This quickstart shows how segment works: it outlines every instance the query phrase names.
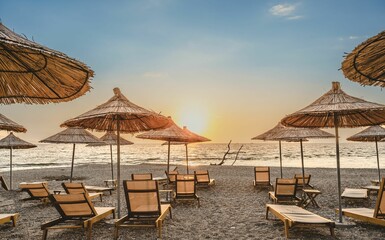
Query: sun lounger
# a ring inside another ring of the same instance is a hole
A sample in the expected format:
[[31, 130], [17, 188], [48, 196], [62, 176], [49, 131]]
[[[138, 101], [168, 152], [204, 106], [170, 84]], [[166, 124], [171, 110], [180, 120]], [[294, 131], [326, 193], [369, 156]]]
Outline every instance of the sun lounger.
[[46, 182], [34, 182], [26, 183], [28, 182], [23, 182], [19, 184], [19, 188], [23, 191], [27, 192], [30, 196], [30, 198], [22, 199], [25, 200], [37, 200], [37, 199], [45, 201], [47, 200], [48, 196], [50, 193], [48, 189], [48, 183]]
[[284, 178], [278, 178], [277, 177], [275, 186], [274, 191], [269, 192], [269, 198], [275, 203], [299, 204], [300, 204], [301, 200], [301, 199], [296, 196], [296, 193], [297, 179], [293, 178], [286, 179]]
[[115, 190], [113, 187], [108, 187], [94, 186], [90, 186], [86, 185], [85, 188], [88, 192], [99, 192], [97, 193], [109, 192], [111, 196], [112, 195], [112, 191]]
[[50, 194], [49, 198], [60, 215], [61, 217], [59, 218], [41, 225], [41, 229], [43, 230], [43, 240], [47, 239], [48, 230], [53, 229], [67, 229], [82, 228], [86, 230], [87, 239], [90, 240], [91, 238], [93, 224], [103, 219], [112, 214], [115, 219], [115, 208], [109, 207], [94, 207], [93, 204], [86, 194], [82, 193], [83, 194], [58, 194], [54, 195]]
[[159, 198], [158, 182], [154, 180], [124, 180], [123, 184], [127, 205], [128, 214], [115, 222], [115, 231], [114, 238], [117, 239], [119, 234], [119, 229], [122, 227], [156, 227], [158, 231], [158, 237], [161, 238], [163, 222], [169, 213], [172, 219], [171, 208], [171, 204], [161, 204]]
[[[378, 194], [375, 207], [374, 209], [366, 208], [348, 208], [342, 209], [342, 214], [349, 217], [362, 221], [378, 225], [385, 226], [385, 185], [385, 178], [382, 178], [381, 184], [380, 185], [380, 189], [378, 192]], [[337, 211], [338, 214], [338, 208], [336, 211]]]
[[209, 171], [207, 170], [198, 170], [193, 172], [197, 181], [197, 186], [210, 186], [215, 185], [215, 179], [211, 179], [209, 175]]
[[284, 227], [285, 237], [288, 238], [289, 236], [289, 229], [293, 227], [305, 227], [309, 228], [320, 227], [328, 227], [332, 236], [335, 237], [334, 233], [335, 223], [328, 219], [322, 217], [309, 211], [297, 206], [290, 205], [286, 205], [266, 204], [266, 219], [268, 219], [268, 213], [270, 212], [282, 221], [284, 222]]
[[174, 196], [173, 197], [174, 201], [197, 201], [198, 205], [199, 208], [200, 206], [200, 201], [199, 197], [196, 193], [196, 180], [195, 175], [187, 174], [180, 174], [176, 175], [176, 180]]
[[6, 184], [5, 180], [1, 175], [0, 177], [0, 181], [2, 188], [8, 191], [9, 189], [8, 185]]
[[255, 188], [273, 188], [273, 186], [270, 181], [270, 167], [264, 166], [256, 166], [258, 167], [254, 167], [254, 179], [253, 184]]
[[91, 200], [96, 198], [100, 198], [100, 201], [102, 201], [102, 197], [103, 193], [99, 192], [94, 193], [90, 193], [86, 190], [84, 185], [82, 184], [84, 183], [68, 182], [63, 182], [62, 185], [67, 194], [80, 194], [85, 193]]
[[19, 217], [19, 213], [15, 213], [11, 214], [0, 214], [0, 224], [9, 223], [7, 222], [12, 222], [12, 226], [15, 227], [16, 225], [16, 223]]
[[152, 173], [134, 173], [136, 174], [132, 174], [131, 177], [132, 180], [153, 180], [153, 178]]
[[310, 185], [310, 183], [311, 175], [309, 174], [305, 174], [305, 175], [304, 179], [302, 174], [295, 174], [294, 178], [298, 179], [297, 180], [297, 189], [302, 189], [303, 187], [303, 179], [305, 180], [304, 182], [305, 188], [314, 188], [314, 186]]
[[361, 189], [345, 188], [344, 192], [341, 194], [341, 198], [345, 200], [345, 202], [351, 200], [358, 201], [356, 200], [367, 201], [367, 204], [369, 204], [369, 198], [368, 191], [365, 189]]
[[168, 184], [174, 185], [176, 181], [176, 175], [180, 174], [179, 173], [178, 171], [174, 170], [175, 171], [170, 171], [169, 174], [166, 170], [165, 173], [167, 177], [167, 180]]

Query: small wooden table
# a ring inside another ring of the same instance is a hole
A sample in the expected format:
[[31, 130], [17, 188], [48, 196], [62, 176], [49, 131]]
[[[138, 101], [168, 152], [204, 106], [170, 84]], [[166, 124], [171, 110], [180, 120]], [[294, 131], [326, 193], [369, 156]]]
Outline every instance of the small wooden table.
[[311, 202], [313, 206], [320, 208], [320, 207], [316, 201], [315, 199], [320, 193], [321, 195], [321, 191], [314, 189], [303, 189], [304, 194], [305, 192], [305, 197], [303, 201], [303, 208], [306, 208]]

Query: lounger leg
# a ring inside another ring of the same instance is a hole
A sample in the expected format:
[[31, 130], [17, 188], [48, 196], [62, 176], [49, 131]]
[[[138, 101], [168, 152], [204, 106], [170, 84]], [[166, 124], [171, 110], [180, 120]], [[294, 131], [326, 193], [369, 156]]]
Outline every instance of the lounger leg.
[[103, 194], [98, 195], [100, 196], [100, 200], [102, 203], [102, 196]]
[[268, 219], [269, 207], [266, 207], [266, 219]]
[[332, 237], [335, 238], [335, 236], [334, 227], [332, 226], [330, 226], [330, 232]]
[[91, 240], [92, 236], [92, 223], [89, 223], [88, 227], [87, 228], [87, 239], [90, 240]]
[[12, 216], [11, 219], [13, 227], [16, 227], [16, 217], [14, 216]]
[[43, 234], [42, 239], [45, 240], [47, 239], [48, 231], [48, 229], [44, 229], [43, 232]]
[[170, 207], [169, 210], [170, 215], [170, 219], [172, 219], [172, 207]]
[[289, 236], [289, 224], [287, 220], [285, 218], [284, 223], [285, 232], [285, 236], [288, 240]]
[[119, 227], [117, 226], [115, 226], [114, 236], [114, 240], [117, 240], [118, 238], [119, 231], [118, 233], [119, 230]]

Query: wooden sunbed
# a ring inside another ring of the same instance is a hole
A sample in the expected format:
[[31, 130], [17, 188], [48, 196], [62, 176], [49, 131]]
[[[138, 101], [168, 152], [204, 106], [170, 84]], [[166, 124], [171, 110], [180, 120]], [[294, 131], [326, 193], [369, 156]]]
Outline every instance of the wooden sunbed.
[[50, 193], [48, 189], [48, 183], [46, 182], [32, 182], [26, 183], [28, 182], [23, 182], [19, 184], [19, 188], [23, 191], [28, 193], [30, 197], [22, 200], [40, 200], [47, 201]]
[[131, 179], [134, 180], [153, 180], [153, 178], [152, 173], [134, 173], [132, 174], [131, 175]]
[[328, 219], [322, 217], [309, 211], [297, 206], [290, 205], [286, 205], [266, 204], [266, 219], [268, 219], [268, 213], [270, 212], [282, 221], [284, 222], [284, 227], [285, 237], [289, 239], [289, 229], [293, 227], [304, 227], [308, 228], [319, 227], [328, 227], [332, 236], [335, 236], [334, 232], [335, 224], [334, 222]]
[[177, 174], [176, 179], [175, 190], [173, 198], [174, 201], [197, 201], [198, 205], [199, 208], [200, 206], [200, 199], [196, 192], [196, 180], [195, 175], [189, 174]]
[[89, 192], [99, 192], [97, 193], [109, 192], [111, 196], [112, 195], [112, 191], [115, 190], [113, 187], [107, 187], [97, 186], [93, 186], [85, 185], [85, 189]]
[[12, 222], [12, 226], [15, 227], [16, 225], [16, 223], [20, 215], [18, 214], [20, 213], [14, 213], [12, 214], [0, 214], [0, 224], [9, 223], [7, 222]]
[[173, 185], [174, 185], [176, 181], [176, 176], [180, 173], [176, 170], [172, 170], [174, 171], [168, 171], [170, 172], [165, 171], [165, 173], [167, 177], [167, 183]]
[[197, 181], [197, 186], [210, 186], [215, 185], [215, 179], [210, 178], [208, 170], [198, 170], [193, 172]]
[[341, 194], [341, 198], [345, 200], [345, 203], [350, 200], [359, 201], [366, 201], [367, 204], [369, 204], [369, 198], [368, 191], [365, 189], [361, 189], [345, 188], [343, 193]]
[[96, 198], [100, 198], [100, 201], [102, 201], [102, 197], [103, 193], [99, 192], [93, 193], [89, 193], [86, 189], [83, 183], [71, 182], [63, 182], [62, 185], [67, 194], [80, 194], [84, 193], [88, 195], [88, 196], [91, 200]]
[[0, 177], [0, 183], [3, 189], [7, 190], [8, 192], [9, 188], [7, 184], [6, 184], [5, 180], [1, 175]]
[[156, 227], [158, 231], [158, 237], [161, 238], [162, 234], [162, 224], [169, 213], [172, 219], [171, 208], [171, 204], [161, 204], [160, 202], [158, 184], [156, 180], [124, 180], [123, 184], [127, 205], [128, 214], [115, 222], [115, 231], [114, 238], [117, 239], [119, 234], [119, 229], [123, 227]]
[[255, 188], [271, 188], [272, 190], [273, 186], [270, 180], [270, 167], [266, 166], [256, 166], [258, 167], [254, 167], [254, 179], [253, 184]]
[[[375, 208], [374, 209], [366, 208], [348, 208], [342, 209], [342, 214], [349, 217], [366, 222], [378, 225], [385, 226], [385, 189], [384, 184], [385, 186], [385, 178], [382, 178], [381, 184], [380, 185], [380, 189], [378, 192]], [[336, 211], [337, 211], [338, 214], [338, 208]]]
[[277, 178], [276, 181], [274, 191], [269, 192], [269, 198], [275, 203], [300, 204], [302, 200], [296, 196], [297, 183], [297, 179], [295, 178]]
[[48, 230], [53, 229], [67, 229], [82, 228], [86, 230], [86, 235], [88, 240], [90, 240], [92, 236], [92, 228], [95, 223], [98, 222], [112, 214], [115, 219], [115, 208], [111, 207], [94, 207], [93, 204], [86, 194], [82, 194], [63, 194], [49, 195], [49, 198], [60, 215], [61, 217], [41, 225], [41, 229], [43, 230], [43, 240], [47, 239]]

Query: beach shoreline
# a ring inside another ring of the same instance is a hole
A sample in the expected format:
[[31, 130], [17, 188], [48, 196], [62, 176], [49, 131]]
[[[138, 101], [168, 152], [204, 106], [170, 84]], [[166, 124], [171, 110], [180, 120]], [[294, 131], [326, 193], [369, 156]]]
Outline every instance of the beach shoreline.
[[[252, 183], [254, 175], [252, 166], [231, 166], [202, 165], [190, 167], [190, 171], [197, 169], [209, 169], [210, 177], [216, 179], [216, 185], [209, 188], [198, 188], [198, 194], [201, 200], [201, 207], [197, 208], [196, 204], [189, 204], [177, 203], [173, 209], [173, 219], [167, 218], [164, 224], [163, 239], [284, 239], [283, 223], [270, 214], [269, 221], [265, 219], [265, 205], [270, 202], [268, 198], [267, 190], [258, 191], [254, 190]], [[29, 196], [25, 193], [17, 191], [19, 182], [44, 181], [49, 178], [48, 185], [50, 190], [63, 189], [60, 185], [62, 181], [56, 181], [52, 179], [68, 176], [70, 172], [66, 166], [61, 168], [51, 168], [15, 171], [13, 178], [15, 190], [11, 191], [0, 190], [1, 204], [0, 208], [3, 213], [20, 212], [20, 218], [17, 225], [14, 229], [8, 225], [0, 225], [0, 239], [41, 239], [42, 235], [40, 225], [59, 216], [54, 208], [39, 201], [21, 201]], [[338, 217], [334, 210], [338, 207], [336, 170], [329, 168], [305, 168], [306, 173], [312, 175], [310, 183], [323, 193], [316, 199], [321, 208], [309, 206], [308, 210], [335, 221]], [[344, 218], [344, 222], [355, 223], [351, 228], [337, 228], [335, 232], [338, 239], [385, 239], [385, 232], [383, 227], [353, 221], [348, 218]], [[81, 178], [86, 185], [104, 185], [103, 180], [111, 178], [111, 172], [108, 164], [77, 165], [74, 170], [74, 176]], [[370, 180], [376, 179], [377, 169], [341, 169], [342, 191], [345, 187], [356, 188], [370, 184]], [[125, 165], [121, 167], [121, 173], [122, 179], [130, 179], [131, 173], [142, 172], [152, 172], [154, 177], [164, 176], [165, 164], [140, 164], [138, 165]], [[294, 229], [290, 230], [290, 238], [295, 239], [332, 239], [327, 228]], [[119, 239], [156, 239], [156, 231], [150, 228], [140, 229], [130, 229], [121, 230]], [[107, 221], [96, 224], [93, 229], [93, 239], [113, 239], [114, 221], [110, 217]], [[76, 230], [61, 230], [49, 231], [48, 239], [83, 239], [83, 230]], [[95, 201], [95, 206], [115, 206], [116, 198], [116, 191], [111, 195], [103, 196], [103, 202]], [[284, 177], [293, 177], [295, 173], [301, 173], [301, 168], [283, 168]], [[271, 167], [271, 180], [275, 183], [275, 178], [279, 176], [279, 167]], [[122, 198], [122, 215], [126, 214], [126, 202], [122, 192]], [[371, 195], [371, 207], [374, 208], [376, 196]], [[178, 169], [181, 173], [185, 172], [185, 166], [177, 165]], [[9, 173], [3, 172], [3, 176], [8, 183]], [[348, 207], [358, 207], [364, 205], [357, 203]]]

